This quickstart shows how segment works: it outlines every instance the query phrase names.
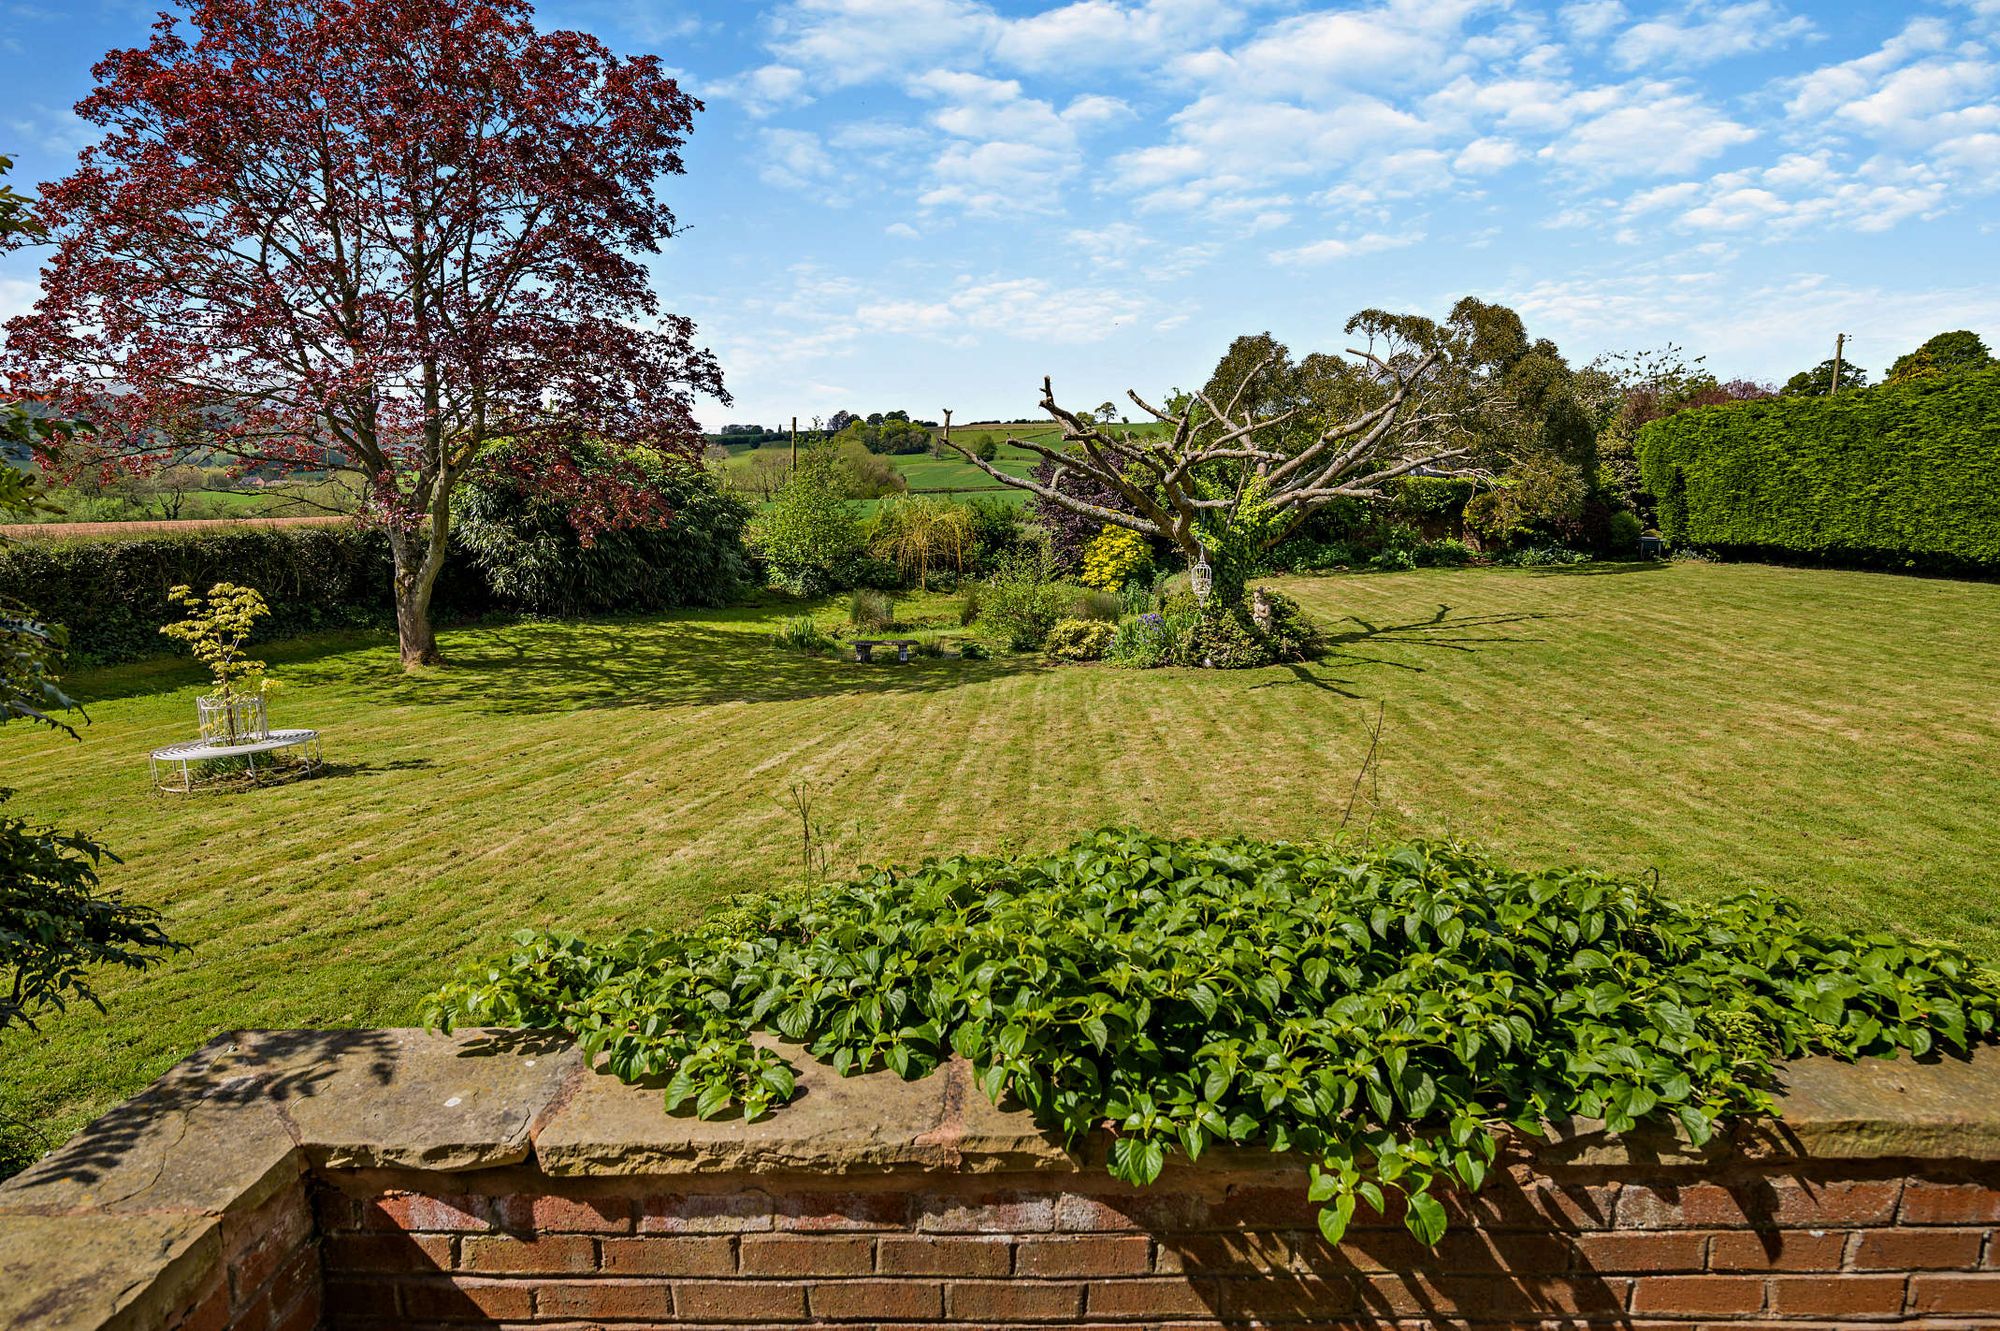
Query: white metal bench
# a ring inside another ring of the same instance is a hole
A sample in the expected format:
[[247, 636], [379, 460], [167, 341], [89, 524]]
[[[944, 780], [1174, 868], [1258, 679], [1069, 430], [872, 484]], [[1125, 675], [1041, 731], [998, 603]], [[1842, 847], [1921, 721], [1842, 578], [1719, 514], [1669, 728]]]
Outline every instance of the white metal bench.
[[243, 757], [254, 777], [258, 755], [275, 755], [289, 751], [307, 772], [316, 769], [323, 760], [319, 732], [307, 729], [270, 730], [264, 737], [233, 742], [190, 741], [154, 749], [148, 759], [154, 785], [159, 789], [176, 793], [190, 793], [195, 787], [195, 765], [222, 759]]

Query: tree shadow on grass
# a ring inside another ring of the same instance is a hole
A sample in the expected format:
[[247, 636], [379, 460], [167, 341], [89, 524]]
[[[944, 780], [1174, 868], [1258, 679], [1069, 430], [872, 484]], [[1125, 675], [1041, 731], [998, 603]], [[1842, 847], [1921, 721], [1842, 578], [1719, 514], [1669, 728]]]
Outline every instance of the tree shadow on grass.
[[1403, 623], [1379, 624], [1352, 615], [1339, 622], [1355, 626], [1326, 634], [1327, 652], [1315, 662], [1288, 664], [1292, 679], [1268, 680], [1252, 687], [1258, 689], [1299, 684], [1358, 700], [1368, 696], [1351, 690], [1359, 682], [1353, 678], [1332, 676], [1314, 666], [1350, 673], [1375, 668], [1419, 674], [1427, 672], [1428, 666], [1352, 650], [1366, 645], [1387, 648], [1415, 647], [1469, 654], [1494, 647], [1539, 642], [1537, 638], [1485, 631], [1554, 617], [1540, 612], [1453, 615], [1449, 605], [1440, 604], [1432, 616]]
[[1535, 577], [1586, 577], [1659, 572], [1671, 566], [1666, 561], [1657, 559], [1638, 560], [1594, 560], [1587, 563], [1563, 566], [1534, 567], [1529, 570]]
[[523, 715], [625, 707], [655, 708], [937, 692], [1049, 667], [1027, 658], [996, 659], [916, 658], [908, 662], [855, 663], [844, 645], [837, 657], [811, 657], [781, 652], [770, 643], [768, 622], [748, 622], [742, 627], [687, 620], [650, 620], [629, 622], [523, 623], [458, 635], [446, 644], [445, 667], [404, 676], [373, 657], [333, 656], [293, 670], [293, 677], [308, 685], [332, 684], [364, 691], [387, 705], [452, 704], [494, 714]]

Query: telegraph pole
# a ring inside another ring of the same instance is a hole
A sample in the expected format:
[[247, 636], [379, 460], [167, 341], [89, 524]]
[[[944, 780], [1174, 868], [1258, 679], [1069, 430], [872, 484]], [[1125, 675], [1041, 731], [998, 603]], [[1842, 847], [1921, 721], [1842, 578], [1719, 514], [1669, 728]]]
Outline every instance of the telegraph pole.
[[798, 433], [798, 424], [796, 414], [791, 419], [791, 438], [790, 442], [791, 460], [791, 473], [796, 474]]
[[[950, 448], [950, 434], [952, 409], [941, 409], [943, 416], [943, 441], [946, 449]], [[941, 450], [937, 456], [945, 456]]]
[[1836, 352], [1833, 362], [1830, 391], [1829, 396], [1837, 394], [1840, 374], [1844, 353], [1844, 344], [1848, 335], [1844, 333], [1838, 333], [1836, 339]]

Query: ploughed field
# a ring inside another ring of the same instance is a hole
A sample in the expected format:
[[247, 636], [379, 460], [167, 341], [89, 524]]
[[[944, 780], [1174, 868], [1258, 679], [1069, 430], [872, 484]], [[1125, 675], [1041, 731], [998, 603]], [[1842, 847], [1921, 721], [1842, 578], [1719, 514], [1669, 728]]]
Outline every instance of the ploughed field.
[[148, 793], [145, 750], [189, 736], [201, 677], [190, 661], [162, 660], [73, 678], [92, 718], [79, 745], [13, 724], [0, 731], [0, 783], [20, 789], [13, 811], [95, 831], [124, 858], [105, 878], [165, 912], [172, 935], [195, 946], [146, 976], [102, 975], [108, 1017], [84, 1008], [4, 1040], [0, 1102], [15, 1153], [57, 1139], [215, 1034], [233, 1028], [410, 1024], [428, 987], [525, 924], [599, 933], [687, 918], [722, 897], [798, 876], [800, 819], [780, 802], [802, 781], [835, 871], [949, 851], [1055, 847], [1089, 825], [1127, 821], [1170, 832], [1244, 831], [1271, 836], [1446, 834], [1489, 842], [1523, 865], [1564, 861], [1659, 875], [1667, 890], [1698, 897], [1756, 883], [1790, 893], [1839, 926], [1893, 925], [2000, 955], [2000, 585], [1843, 572], [1677, 563], [1275, 579], [1329, 627], [1335, 648], [1321, 663], [1238, 673], [1051, 667], [1029, 657], [866, 665], [777, 654], [768, 634], [790, 605], [573, 624], [488, 624], [444, 633], [450, 669], [405, 678], [385, 638], [356, 633], [271, 645], [274, 724], [323, 729], [330, 769], [314, 780], [190, 799]]

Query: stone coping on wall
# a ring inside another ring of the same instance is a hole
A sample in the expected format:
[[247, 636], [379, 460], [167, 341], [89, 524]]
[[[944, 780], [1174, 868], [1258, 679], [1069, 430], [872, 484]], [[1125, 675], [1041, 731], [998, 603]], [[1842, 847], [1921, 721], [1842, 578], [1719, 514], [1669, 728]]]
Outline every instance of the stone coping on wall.
[[[514, 1031], [248, 1031], [220, 1037], [0, 1189], [0, 1325], [50, 1328], [157, 1327], [220, 1262], [230, 1217], [247, 1214], [314, 1172], [386, 1168], [450, 1173], [531, 1164], [548, 1177], [697, 1174], [1069, 1173], [1102, 1167], [1098, 1146], [1071, 1152], [1019, 1109], [993, 1107], [959, 1060], [914, 1083], [882, 1071], [844, 1079], [795, 1048], [786, 1051], [800, 1071], [797, 1100], [755, 1123], [666, 1114], [658, 1087], [628, 1086], [587, 1067], [567, 1037]], [[2000, 1049], [1987, 1049], [1970, 1060], [1802, 1060], [1783, 1066], [1778, 1119], [1748, 1122], [1700, 1151], [1667, 1133], [1611, 1137], [1586, 1121], [1528, 1148], [1540, 1164], [1611, 1169], [1634, 1164], [1698, 1164], [1733, 1155], [1760, 1160], [2000, 1162]], [[1266, 1152], [1208, 1152], [1208, 1167], [1296, 1166]]]

